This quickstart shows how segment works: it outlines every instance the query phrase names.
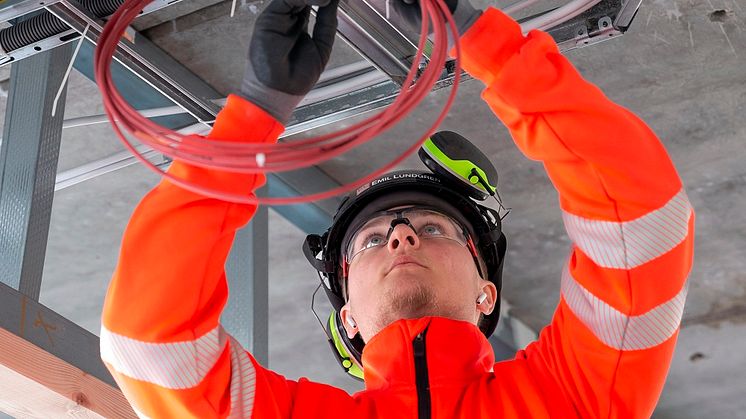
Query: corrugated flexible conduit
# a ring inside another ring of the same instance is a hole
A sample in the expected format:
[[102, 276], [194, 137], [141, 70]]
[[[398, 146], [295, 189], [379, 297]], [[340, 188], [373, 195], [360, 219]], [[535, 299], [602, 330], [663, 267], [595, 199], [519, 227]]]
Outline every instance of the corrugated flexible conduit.
[[[0, 30], [0, 48], [7, 53], [27, 46], [53, 36], [64, 32], [70, 29], [70, 27], [45, 9], [37, 15], [27, 19], [19, 21], [12, 27]], [[81, 6], [92, 13], [97, 17], [102, 18], [113, 14], [116, 10], [123, 2], [123, 0], [78, 0]]]

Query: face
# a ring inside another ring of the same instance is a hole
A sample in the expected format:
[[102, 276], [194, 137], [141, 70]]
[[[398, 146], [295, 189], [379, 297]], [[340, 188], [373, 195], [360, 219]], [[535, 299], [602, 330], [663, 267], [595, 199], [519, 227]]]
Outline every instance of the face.
[[[395, 320], [428, 316], [437, 316], [466, 321], [476, 324], [481, 314], [489, 314], [494, 306], [496, 291], [494, 284], [480, 277], [473, 257], [467, 245], [467, 237], [464, 229], [451, 219], [435, 212], [406, 208], [381, 214], [365, 224], [353, 236], [348, 247], [344, 250], [349, 264], [347, 288], [349, 300], [340, 312], [345, 327], [350, 338], [359, 332], [365, 342]], [[481, 304], [477, 304], [477, 300], [483, 291], [488, 297]]]

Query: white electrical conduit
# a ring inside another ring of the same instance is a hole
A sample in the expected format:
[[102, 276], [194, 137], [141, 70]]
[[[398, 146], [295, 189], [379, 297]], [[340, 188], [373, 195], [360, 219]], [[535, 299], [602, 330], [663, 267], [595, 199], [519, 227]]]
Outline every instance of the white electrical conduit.
[[[65, 171], [57, 174], [55, 184], [55, 192], [83, 182], [102, 175], [139, 163], [137, 159], [128, 151], [123, 151], [112, 155]], [[157, 165], [167, 164], [171, 161], [164, 158], [162, 154], [144, 145], [140, 144], [135, 146], [136, 150], [153, 163]], [[179, 130], [180, 134], [203, 133], [210, 130], [201, 123], [197, 123]]]
[[[54, 192], [58, 191], [88, 180], [138, 163], [138, 160], [128, 151], [124, 151], [113, 155], [57, 174], [56, 178]], [[143, 145], [137, 145], [136, 149], [151, 162], [156, 163], [162, 159], [162, 155], [151, 149]]]
[[[82, 117], [72, 118], [63, 121], [63, 129], [96, 124], [107, 123], [109, 122], [108, 116], [105, 113], [100, 115], [95, 115]], [[140, 114], [148, 118], [173, 115], [187, 113], [182, 107], [174, 105], [172, 106], [143, 110], [139, 111]]]
[[[124, 151], [108, 157], [59, 173], [56, 178], [55, 191], [61, 190], [93, 178], [139, 163], [129, 151]], [[337, 83], [313, 90], [308, 96], [306, 102], [314, 102], [324, 100], [359, 88], [364, 87], [388, 80], [388, 77], [379, 71], [371, 71]], [[322, 74], [319, 83], [330, 80], [367, 69], [376, 70], [366, 60], [334, 68]], [[108, 122], [108, 117], [104, 114], [70, 119], [63, 122], [63, 128], [67, 128]], [[140, 111], [143, 116], [152, 117], [167, 116], [186, 113], [184, 109], [178, 106], [165, 107]], [[162, 164], [166, 163], [161, 154], [143, 145], [137, 145], [136, 149], [152, 162], [156, 164]], [[180, 134], [207, 134], [210, 128], [201, 123], [197, 123], [179, 130]], [[225, 98], [212, 101], [221, 106], [225, 105]]]
[[326, 100], [335, 97], [383, 82], [391, 80], [387, 75], [379, 71], [371, 71], [343, 81], [330, 84], [321, 88], [315, 89], [308, 93], [300, 103], [299, 106], [302, 106]]
[[508, 15], [513, 16], [518, 12], [538, 2], [540, 0], [525, 0], [510, 5], [505, 8], [501, 9], [504, 13]]
[[[320, 83], [342, 77], [347, 74], [358, 72], [369, 68], [370, 71], [340, 82], [330, 84], [320, 88], [313, 89], [302, 101], [301, 105], [311, 104], [362, 88], [371, 86], [389, 79], [386, 75], [376, 70], [367, 60], [337, 67], [323, 73], [318, 83]], [[63, 129], [110, 122], [106, 114], [66, 119], [63, 123]], [[182, 107], [175, 105], [138, 111], [145, 117], [151, 118], [188, 113]], [[226, 98], [211, 101], [220, 106], [225, 106]]]
[[362, 60], [353, 63], [340, 66], [330, 69], [325, 70], [321, 75], [319, 80], [317, 84], [321, 84], [333, 79], [338, 78], [357, 72], [367, 69], [371, 69], [374, 67], [366, 60]]
[[534, 29], [545, 30], [565, 22], [584, 12], [599, 3], [602, 0], [574, 0], [566, 4], [553, 11], [523, 23], [521, 26], [524, 34]]

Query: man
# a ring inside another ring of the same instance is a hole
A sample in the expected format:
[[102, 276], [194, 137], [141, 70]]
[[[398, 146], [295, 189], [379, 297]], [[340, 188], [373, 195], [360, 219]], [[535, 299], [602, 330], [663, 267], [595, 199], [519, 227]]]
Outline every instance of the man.
[[[339, 319], [348, 339], [360, 338], [365, 346], [360, 360], [367, 389], [352, 396], [339, 389], [302, 379], [292, 382], [258, 365], [218, 324], [228, 294], [223, 266], [236, 229], [247, 223], [256, 207], [218, 201], [187, 192], [164, 180], [146, 196], [135, 211], [123, 241], [120, 260], [105, 302], [101, 335], [102, 357], [138, 414], [149, 417], [357, 418], [596, 417], [650, 417], [659, 397], [675, 345], [692, 258], [694, 217], [681, 183], [663, 147], [648, 127], [630, 112], [610, 102], [599, 90], [582, 79], [545, 33], [535, 31], [524, 37], [517, 24], [498, 10], [477, 11], [465, 0], [449, 0], [461, 35], [464, 69], [487, 85], [483, 97], [511, 132], [517, 145], [528, 157], [542, 161], [559, 193], [565, 224], [574, 245], [562, 278], [562, 293], [556, 315], [537, 340], [510, 361], [496, 363], [486, 337], [489, 331], [476, 326], [493, 314], [500, 295], [493, 275], [502, 263], [481, 245], [475, 217], [459, 216], [459, 206], [423, 196], [382, 195], [352, 212], [342, 240], [322, 243], [328, 254], [339, 254], [331, 270], [339, 283], [332, 285], [341, 301]], [[210, 136], [234, 141], [275, 142], [297, 102], [313, 87], [328, 59], [336, 23], [334, 1], [322, 0], [312, 38], [305, 31], [311, 0], [274, 0], [258, 19], [240, 97], [231, 95]], [[264, 176], [215, 172], [176, 162], [169, 171], [194, 182], [236, 193], [254, 190], [263, 184]], [[417, 13], [399, 12], [417, 25]]]

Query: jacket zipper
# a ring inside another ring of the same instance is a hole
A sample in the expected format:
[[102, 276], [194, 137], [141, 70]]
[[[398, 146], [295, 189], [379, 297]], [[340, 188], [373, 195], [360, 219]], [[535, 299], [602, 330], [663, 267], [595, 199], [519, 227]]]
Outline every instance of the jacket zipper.
[[417, 335], [413, 343], [415, 374], [418, 405], [418, 419], [431, 419], [431, 405], [430, 390], [426, 355], [425, 338], [426, 330]]

